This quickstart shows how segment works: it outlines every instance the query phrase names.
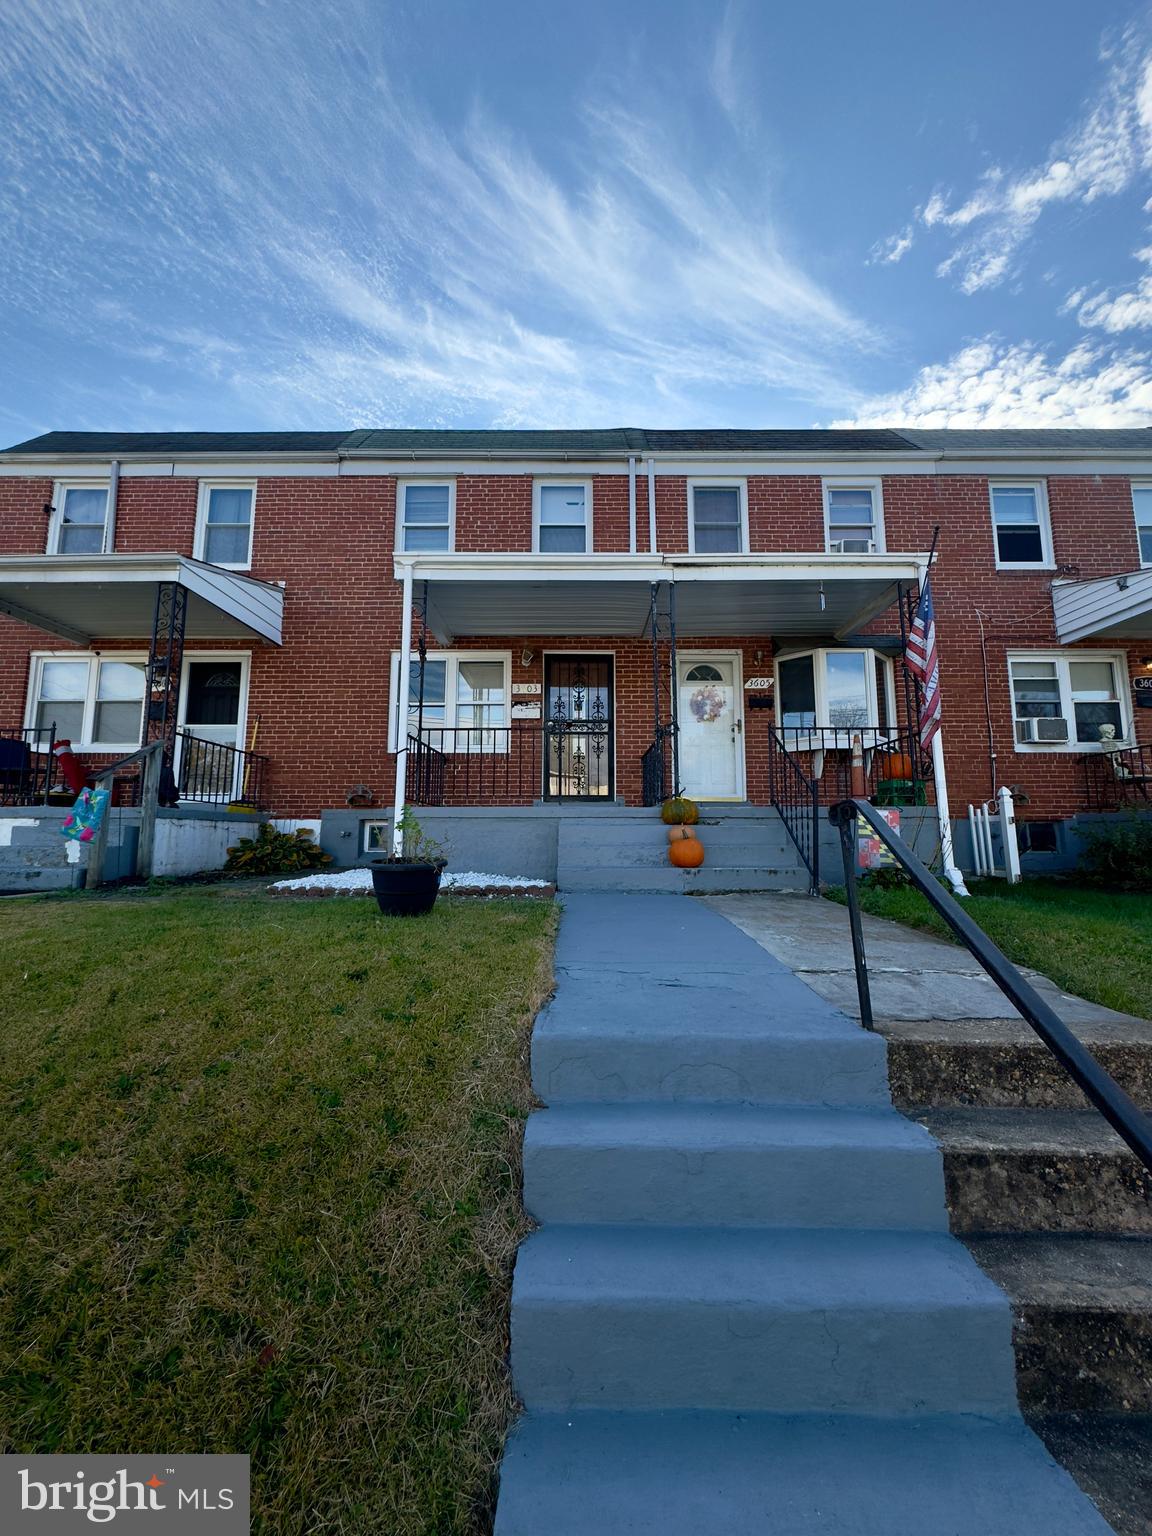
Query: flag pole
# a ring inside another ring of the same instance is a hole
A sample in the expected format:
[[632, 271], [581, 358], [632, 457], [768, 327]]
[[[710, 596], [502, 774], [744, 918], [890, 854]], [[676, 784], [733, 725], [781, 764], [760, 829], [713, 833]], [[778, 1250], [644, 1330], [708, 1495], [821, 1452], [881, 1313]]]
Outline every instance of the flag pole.
[[[942, 727], [938, 725], [931, 742], [931, 748], [942, 865], [944, 874], [956, 895], [966, 897], [970, 895], [961, 872], [955, 861], [948, 793], [945, 759], [942, 738]], [[932, 543], [925, 572], [925, 580], [930, 580], [931, 570], [935, 558], [939, 529], [938, 524], [933, 531]]]

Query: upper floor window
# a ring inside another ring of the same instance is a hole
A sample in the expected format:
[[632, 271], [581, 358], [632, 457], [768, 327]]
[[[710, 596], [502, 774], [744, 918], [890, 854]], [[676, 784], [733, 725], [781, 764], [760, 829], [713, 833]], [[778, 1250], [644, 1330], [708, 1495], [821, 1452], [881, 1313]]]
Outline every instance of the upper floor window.
[[584, 553], [591, 551], [591, 488], [588, 482], [565, 482], [537, 481], [534, 487], [534, 528], [535, 550], [544, 553]]
[[1152, 565], [1152, 484], [1132, 484], [1132, 496], [1139, 547], [1141, 565]]
[[1043, 482], [992, 482], [990, 488], [992, 517], [997, 567], [1009, 568], [1050, 568], [1053, 564], [1052, 545], [1046, 494]]
[[104, 554], [107, 534], [108, 488], [106, 483], [84, 482], [61, 482], [55, 486], [47, 552], [59, 554]]
[[882, 499], [880, 482], [876, 480], [848, 482], [824, 480], [824, 493], [827, 549], [832, 553], [854, 554], [874, 552], [883, 548]]
[[1122, 656], [1089, 652], [1072, 653], [1042, 653], [1008, 656], [1016, 744], [1020, 747], [1058, 747], [1082, 749], [1086, 745], [1123, 741], [1130, 731], [1125, 699], [1126, 667]]
[[144, 657], [67, 655], [49, 655], [34, 657], [28, 713], [30, 726], [39, 730], [46, 741], [53, 727], [56, 739], [66, 739], [88, 750], [131, 751], [140, 744], [146, 671]]
[[218, 483], [200, 482], [195, 553], [197, 558], [209, 563], [233, 569], [248, 569], [251, 561], [255, 485], [251, 483], [222, 482]]
[[745, 485], [744, 481], [703, 481], [691, 480], [688, 484], [689, 552], [697, 554], [744, 553], [748, 548]]
[[398, 547], [403, 552], [444, 552], [452, 549], [455, 505], [455, 487], [453, 482], [400, 481], [397, 488], [398, 506]]

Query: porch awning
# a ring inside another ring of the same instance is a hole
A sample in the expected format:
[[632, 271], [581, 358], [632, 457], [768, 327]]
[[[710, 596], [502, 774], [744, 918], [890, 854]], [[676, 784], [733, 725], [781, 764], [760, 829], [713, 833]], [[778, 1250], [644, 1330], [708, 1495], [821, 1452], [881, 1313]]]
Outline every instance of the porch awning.
[[1061, 643], [1070, 643], [1091, 638], [1152, 639], [1152, 568], [1109, 577], [1074, 581], [1055, 581], [1051, 587], [1056, 631]]
[[188, 639], [256, 638], [281, 644], [284, 593], [281, 587], [174, 554], [110, 554], [98, 555], [0, 556], [0, 612], [77, 643], [86, 644], [96, 640], [144, 638], [152, 634], [157, 587], [166, 583], [180, 583], [189, 593], [185, 634]]
[[422, 582], [428, 581], [428, 623], [440, 643], [448, 644], [458, 637], [514, 636], [643, 636], [649, 623], [651, 584], [675, 584], [677, 629], [681, 637], [704, 636], [850, 634], [892, 605], [900, 582], [917, 582], [928, 557], [914, 555], [576, 556], [452, 554], [396, 556], [396, 578], [410, 566], [418, 599]]

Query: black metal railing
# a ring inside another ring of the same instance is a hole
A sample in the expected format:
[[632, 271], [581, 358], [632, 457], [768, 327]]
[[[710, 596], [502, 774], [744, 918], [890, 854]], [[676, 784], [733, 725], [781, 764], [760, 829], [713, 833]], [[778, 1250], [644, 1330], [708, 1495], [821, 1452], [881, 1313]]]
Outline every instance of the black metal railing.
[[259, 810], [266, 809], [265, 796], [268, 760], [265, 756], [245, 749], [204, 739], [185, 731], [177, 732], [177, 759], [176, 784], [179, 801], [212, 805], [244, 804]]
[[847, 798], [831, 806], [828, 816], [839, 832], [843, 862], [845, 888], [862, 1025], [874, 1027], [862, 924], [856, 883], [858, 830], [861, 819], [881, 842], [916, 887], [1029, 1024], [1071, 1078], [1147, 1168], [1152, 1172], [1152, 1121], [1102, 1067], [1059, 1017], [867, 800]]
[[652, 743], [646, 748], [641, 757], [642, 802], [644, 806], [660, 805], [670, 797], [670, 739], [673, 727], [665, 724], [656, 731]]
[[780, 731], [772, 727], [769, 732], [769, 788], [770, 798], [809, 873], [811, 891], [819, 889], [819, 781], [786, 746]]
[[542, 731], [540, 721], [497, 727], [424, 727], [422, 734], [409, 733], [406, 774], [406, 798], [411, 804], [428, 805], [481, 803], [523, 804], [539, 799], [542, 792]]
[[1085, 755], [1081, 758], [1085, 788], [1085, 808], [1094, 811], [1116, 810], [1127, 806], [1152, 807], [1152, 747], [1134, 746], [1124, 748], [1108, 749]]
[[55, 729], [53, 725], [28, 729], [0, 730], [0, 805], [14, 806], [44, 804], [54, 784], [56, 760], [54, 756]]
[[921, 747], [918, 731], [905, 727], [873, 726], [782, 726], [774, 727], [779, 743], [810, 777], [819, 781], [824, 803], [848, 797], [852, 789], [851, 771], [854, 742], [859, 739], [864, 771], [865, 793], [876, 804], [890, 806], [928, 804], [932, 797], [932, 757]]

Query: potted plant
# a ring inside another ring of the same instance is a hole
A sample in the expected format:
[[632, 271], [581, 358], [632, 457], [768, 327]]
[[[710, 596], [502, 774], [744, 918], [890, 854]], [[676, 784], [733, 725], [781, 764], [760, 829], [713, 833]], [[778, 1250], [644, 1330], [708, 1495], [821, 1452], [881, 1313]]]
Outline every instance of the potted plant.
[[441, 844], [426, 836], [410, 805], [405, 805], [398, 826], [401, 836], [401, 853], [371, 861], [371, 871], [374, 891], [380, 911], [383, 915], [406, 916], [425, 915], [432, 910], [438, 894], [442, 871], [446, 864]]

